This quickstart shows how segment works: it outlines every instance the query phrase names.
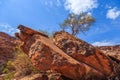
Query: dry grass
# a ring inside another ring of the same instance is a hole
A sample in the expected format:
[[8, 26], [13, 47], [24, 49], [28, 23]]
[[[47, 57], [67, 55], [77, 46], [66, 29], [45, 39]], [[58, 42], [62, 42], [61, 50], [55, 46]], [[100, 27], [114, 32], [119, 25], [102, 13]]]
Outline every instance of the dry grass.
[[15, 51], [17, 52], [14, 52], [18, 55], [16, 55], [14, 60], [13, 63], [16, 70], [16, 72], [15, 76], [24, 76], [29, 75], [33, 73], [37, 73], [41, 70], [39, 70], [33, 66], [28, 56], [18, 47], [17, 46]]
[[18, 47], [20, 46], [16, 46], [14, 54], [15, 55], [14, 59], [7, 62], [6, 65], [2, 71], [2, 74], [6, 74], [3, 76], [3, 80], [13, 80], [13, 78], [17, 79], [18, 78], [19, 79], [27, 75], [38, 73], [41, 71], [39, 70], [33, 66], [30, 60], [26, 54]]

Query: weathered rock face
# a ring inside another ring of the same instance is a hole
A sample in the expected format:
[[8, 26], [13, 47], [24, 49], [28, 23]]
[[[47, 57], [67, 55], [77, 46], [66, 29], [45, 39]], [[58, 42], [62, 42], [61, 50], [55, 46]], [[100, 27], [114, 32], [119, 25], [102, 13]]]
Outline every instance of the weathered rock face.
[[62, 31], [60, 32], [56, 32], [53, 37], [53, 41], [55, 45], [56, 45], [66, 53], [69, 55], [70, 55], [74, 54], [79, 53], [83, 55], [87, 55], [85, 56], [92, 54], [90, 53], [94, 53], [94, 49], [96, 49], [91, 45], [82, 40], [79, 39], [73, 36], [66, 32]]
[[[53, 43], [48, 37], [38, 34], [36, 34], [34, 30], [33, 31], [34, 34], [33, 35], [31, 30], [30, 35], [28, 31], [26, 34], [27, 28], [29, 32], [30, 29], [25, 27], [21, 25], [19, 27], [21, 30], [19, 35], [17, 32], [16, 36], [20, 38], [20, 39], [25, 42], [24, 43], [21, 47], [26, 54], [30, 57], [33, 64], [40, 69], [45, 71], [49, 70], [53, 70], [56, 71], [69, 78], [78, 80], [79, 79], [86, 79], [92, 77], [100, 77], [98, 78], [105, 76], [96, 70], [97, 69], [92, 68], [89, 66], [83, 63], [77, 61], [66, 54], [56, 46]], [[25, 29], [26, 29], [26, 31], [22, 30]]]
[[4, 66], [2, 65], [5, 64], [6, 61], [13, 58], [14, 48], [16, 44], [15, 41], [16, 39], [12, 37], [5, 33], [1, 32], [0, 33], [0, 67]]
[[32, 63], [41, 70], [45, 71], [50, 70], [60, 73], [62, 75], [74, 80], [81, 80], [79, 79], [86, 80], [93, 80], [91, 79], [103, 80], [107, 79], [111, 77], [115, 77], [116, 75], [116, 74], [113, 69], [113, 65], [115, 65], [107, 56], [103, 54], [98, 50], [92, 46], [83, 41], [76, 38], [72, 36], [65, 32], [59, 32], [54, 35], [53, 41], [50, 39], [45, 35], [36, 31], [26, 27], [22, 25], [21, 24], [18, 28], [20, 29], [20, 33], [16, 33], [16, 36], [24, 42], [24, 43], [21, 47], [22, 50], [28, 55], [31, 60]]
[[66, 53], [69, 55], [73, 58], [80, 62], [82, 62], [96, 69], [100, 72], [106, 75], [107, 76], [113, 75], [114, 74], [116, 75], [113, 69], [114, 69], [114, 67], [115, 63], [111, 61], [111, 59], [107, 56], [101, 52], [96, 48], [82, 40], [79, 39], [73, 36], [72, 36], [66, 32], [60, 31], [62, 32], [58, 32], [54, 34], [53, 38], [54, 44], [64, 51]]
[[117, 45], [113, 46], [106, 46], [96, 47], [105, 54], [109, 56], [111, 56], [119, 60], [120, 60], [120, 45]]

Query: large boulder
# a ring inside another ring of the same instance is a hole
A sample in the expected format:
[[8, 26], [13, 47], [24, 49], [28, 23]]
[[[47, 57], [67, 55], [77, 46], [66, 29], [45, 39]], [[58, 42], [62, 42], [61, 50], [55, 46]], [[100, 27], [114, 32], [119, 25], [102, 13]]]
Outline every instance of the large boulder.
[[59, 32], [54, 35], [53, 40], [51, 40], [48, 36], [37, 31], [31, 29], [22, 25], [19, 25], [18, 28], [20, 29], [20, 33], [16, 33], [16, 37], [18, 37], [21, 41], [25, 42], [21, 45], [21, 49], [28, 55], [31, 60], [31, 61], [33, 64], [34, 65], [41, 70], [45, 71], [49, 71], [48, 70], [57, 72], [64, 76], [74, 80], [90, 80], [94, 79], [101, 80], [109, 79], [117, 76], [117, 75], [113, 68], [114, 68], [113, 65], [117, 65], [113, 62], [105, 55], [97, 49], [91, 45], [65, 32]]
[[[53, 40], [54, 44], [64, 51], [64, 52], [73, 58], [80, 62], [82, 62], [92, 67], [102, 73], [107, 77], [114, 77], [112, 76], [116, 77], [115, 76], [117, 77], [119, 75], [120, 69], [118, 71], [118, 66], [119, 68], [118, 64], [112, 61], [111, 58], [110, 58], [104, 54], [99, 50], [93, 46], [82, 40], [77, 38], [74, 36], [73, 36], [66, 32], [62, 31], [60, 32], [56, 32], [53, 37]], [[117, 67], [115, 68], [115, 64]], [[115, 70], [113, 69], [117, 69]], [[119, 72], [116, 72], [117, 71]]]

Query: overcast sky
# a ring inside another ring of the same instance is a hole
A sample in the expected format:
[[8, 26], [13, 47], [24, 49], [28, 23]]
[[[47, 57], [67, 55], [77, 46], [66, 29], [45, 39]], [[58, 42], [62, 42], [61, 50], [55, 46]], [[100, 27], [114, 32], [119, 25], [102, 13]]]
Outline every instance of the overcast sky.
[[96, 19], [96, 22], [92, 25], [90, 30], [87, 33], [86, 31], [86, 35], [82, 34], [78, 35], [78, 37], [94, 45], [110, 45], [119, 44], [120, 42], [120, 0], [0, 0], [0, 31], [5, 32], [11, 35], [15, 35], [13, 34], [19, 30], [16, 29], [19, 24], [24, 24], [22, 25], [28, 26], [36, 30], [44, 30], [50, 32], [58, 31], [60, 29], [58, 24], [64, 21], [64, 20], [68, 15], [69, 13], [73, 13], [78, 14], [82, 12], [87, 12], [91, 15]]

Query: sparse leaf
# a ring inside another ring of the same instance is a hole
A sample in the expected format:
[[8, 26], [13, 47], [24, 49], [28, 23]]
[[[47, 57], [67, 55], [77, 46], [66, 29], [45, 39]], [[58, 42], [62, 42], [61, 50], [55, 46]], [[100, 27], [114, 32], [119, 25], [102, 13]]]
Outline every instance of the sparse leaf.
[[92, 23], [95, 22], [95, 19], [91, 16], [86, 13], [83, 13], [78, 15], [74, 14], [69, 14], [68, 18], [65, 20], [64, 21], [61, 25], [60, 23], [60, 26], [64, 32], [66, 28], [66, 27], [71, 29], [72, 33], [72, 35], [76, 35], [80, 33], [80, 32], [84, 33], [84, 32], [89, 30]]

